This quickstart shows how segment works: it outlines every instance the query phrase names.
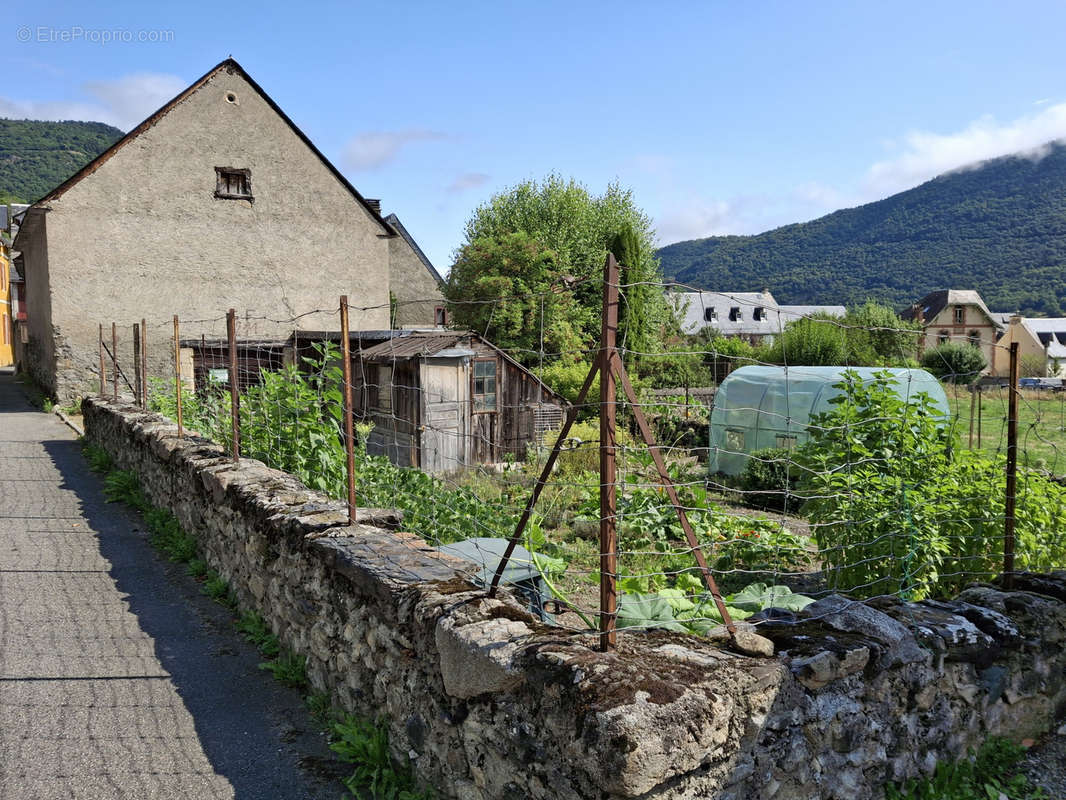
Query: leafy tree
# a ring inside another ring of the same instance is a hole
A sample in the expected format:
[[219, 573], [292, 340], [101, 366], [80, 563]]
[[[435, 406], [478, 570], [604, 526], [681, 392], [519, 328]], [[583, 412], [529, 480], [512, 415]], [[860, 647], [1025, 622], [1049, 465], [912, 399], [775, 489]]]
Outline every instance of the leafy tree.
[[[552, 259], [538, 268], [536, 281], [523, 281], [527, 293], [567, 290], [577, 302], [557, 309], [556, 320], [545, 314], [545, 323], [559, 324], [576, 334], [578, 345], [567, 337], [555, 336], [560, 345], [554, 352], [572, 359], [599, 337], [603, 266], [608, 246], [628, 228], [634, 237], [627, 240], [627, 274], [657, 283], [661, 275], [653, 250], [653, 232], [650, 218], [634, 204], [631, 191], [612, 183], [597, 197], [576, 181], [553, 174], [541, 181], [526, 181], [494, 196], [475, 211], [465, 228], [465, 240], [445, 289], [457, 325], [473, 325], [466, 301], [491, 299], [486, 294], [494, 277], [503, 276], [509, 279], [496, 289], [494, 312], [511, 321], [516, 318], [506, 283], [517, 280], [512, 266], [487, 258], [484, 241], [506, 242], [508, 237], [521, 232], [542, 251], [552, 252]], [[640, 298], [644, 301], [639, 336], [654, 336], [657, 343], [657, 328], [673, 319], [660, 292], [650, 292]], [[527, 339], [539, 337], [539, 297], [536, 312], [524, 318]], [[516, 354], [529, 364], [533, 361], [528, 352]], [[476, 272], [466, 267], [471, 259], [479, 264]], [[532, 310], [525, 299], [517, 302], [526, 311]], [[634, 335], [632, 323], [628, 335]]]
[[848, 332], [838, 319], [825, 315], [817, 315], [788, 323], [780, 335], [776, 336], [771, 344], [758, 349], [757, 356], [761, 361], [778, 364], [814, 366], [861, 365], [864, 359], [854, 358]]
[[1047, 377], [1048, 373], [1047, 360], [1045, 356], [1040, 354], [1028, 354], [1019, 358], [1019, 375], [1022, 377]]
[[660, 278], [655, 271], [648, 269], [655, 266], [654, 260], [642, 258], [640, 240], [632, 225], [627, 221], [609, 244], [609, 248], [619, 261], [620, 269], [621, 298], [618, 333], [620, 346], [625, 348], [627, 362], [632, 362], [634, 354], [651, 354], [658, 341], [655, 328], [656, 295], [661, 294], [657, 286], [651, 284], [659, 282]]
[[458, 326], [475, 330], [528, 364], [536, 364], [540, 357], [543, 319], [543, 347], [548, 361], [554, 360], [560, 354], [574, 354], [586, 346], [585, 331], [597, 318], [592, 309], [582, 305], [566, 285], [557, 254], [525, 231], [483, 236], [461, 248], [443, 288], [453, 322]]
[[862, 355], [864, 360], [874, 359], [884, 366], [903, 364], [916, 356], [922, 328], [920, 323], [902, 320], [893, 309], [888, 306], [868, 300], [863, 305], [848, 310], [843, 322], [852, 343], [850, 347], [852, 357]]
[[924, 352], [920, 362], [922, 367], [946, 382], [957, 383], [972, 383], [987, 365], [987, 360], [980, 348], [966, 343], [946, 342]]

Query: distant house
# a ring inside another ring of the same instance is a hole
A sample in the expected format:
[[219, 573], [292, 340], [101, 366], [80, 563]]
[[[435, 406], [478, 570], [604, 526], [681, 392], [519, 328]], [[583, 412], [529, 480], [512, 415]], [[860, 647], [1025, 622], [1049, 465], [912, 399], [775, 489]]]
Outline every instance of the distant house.
[[971, 290], [940, 290], [929, 294], [898, 315], [903, 319], [918, 322], [923, 326], [924, 336], [920, 344], [922, 349], [930, 349], [947, 342], [967, 343], [980, 348], [986, 357], [987, 365], [984, 374], [998, 374], [1005, 361], [1005, 357], [997, 341], [1004, 331], [1001, 315], [990, 311], [977, 291]]
[[[241, 336], [284, 339], [294, 328], [317, 329], [335, 325], [339, 295], [349, 295], [352, 328], [390, 328], [393, 307], [404, 324], [433, 325], [437, 306], [444, 306], [432, 269], [403, 226], [382, 217], [379, 203], [364, 198], [238, 63], [228, 58], [205, 74], [80, 171], [29, 208], [13, 245], [21, 254], [28, 319], [27, 366], [46, 391], [67, 399], [92, 388], [98, 379], [98, 324], [119, 323], [121, 352], [129, 352], [129, 326], [144, 318], [157, 336], [175, 313], [190, 319], [217, 320], [232, 306], [242, 315]], [[162, 371], [167, 366], [168, 348], [149, 346], [150, 372]], [[210, 331], [217, 337], [225, 331], [222, 324]]]
[[[1012, 342], [1019, 342], [1019, 359], [1023, 361], [1038, 362], [1043, 364], [1042, 374], [1034, 377], [1053, 377], [1066, 378], [1066, 318], [1024, 318], [1019, 315], [1012, 315], [1007, 329], [998, 344], [1003, 353], [1007, 352]], [[998, 360], [995, 375], [1005, 377], [1009, 375], [1009, 362], [1005, 355]]]
[[842, 317], [846, 314], [845, 306], [779, 305], [768, 290], [756, 293], [672, 292], [667, 297], [680, 316], [682, 332], [692, 334], [709, 327], [723, 336], [740, 338], [754, 345], [768, 343], [781, 332], [786, 324], [797, 319], [817, 314]]

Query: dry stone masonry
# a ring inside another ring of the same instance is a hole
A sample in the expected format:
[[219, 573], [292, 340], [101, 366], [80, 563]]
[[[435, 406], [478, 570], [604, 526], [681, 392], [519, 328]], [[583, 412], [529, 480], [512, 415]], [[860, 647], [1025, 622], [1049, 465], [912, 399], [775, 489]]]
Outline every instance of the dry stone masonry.
[[992, 734], [1019, 738], [1039, 735], [1061, 717], [1065, 698], [1066, 573], [1021, 577], [1011, 593], [989, 586], [971, 587], [953, 602], [855, 602], [837, 595], [820, 599], [791, 621], [760, 622], [758, 632], [775, 643], [775, 655], [757, 658], [731, 653], [707, 639], [662, 632], [622, 634], [617, 653], [598, 653], [593, 638], [542, 625], [509, 596], [491, 600], [465, 580], [474, 566], [443, 556], [400, 527], [395, 513], [367, 511], [349, 528], [343, 506], [303, 487], [295, 478], [248, 459], [235, 466], [217, 446], [195, 436], [179, 439], [171, 422], [127, 404], [91, 399], [84, 402], [86, 437], [109, 452], [119, 467], [137, 471], [149, 500], [172, 511], [198, 540], [207, 562], [229, 582], [243, 607], [261, 612], [286, 647], [307, 657], [310, 680], [348, 710], [388, 719], [393, 751], [444, 797], [478, 800], [485, 798], [713, 798], [717, 800], [879, 798], [883, 783], [931, 771], [938, 759], [957, 757]]

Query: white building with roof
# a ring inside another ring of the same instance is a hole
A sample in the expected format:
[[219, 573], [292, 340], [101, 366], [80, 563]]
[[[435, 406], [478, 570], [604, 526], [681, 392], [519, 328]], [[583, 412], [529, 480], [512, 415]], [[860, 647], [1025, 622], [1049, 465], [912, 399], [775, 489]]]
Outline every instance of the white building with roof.
[[683, 333], [693, 334], [710, 327], [723, 336], [741, 338], [754, 345], [768, 343], [790, 322], [815, 315], [827, 315], [840, 318], [847, 314], [843, 305], [779, 305], [768, 290], [748, 293], [690, 292], [673, 292], [668, 294], [668, 300], [677, 311]]

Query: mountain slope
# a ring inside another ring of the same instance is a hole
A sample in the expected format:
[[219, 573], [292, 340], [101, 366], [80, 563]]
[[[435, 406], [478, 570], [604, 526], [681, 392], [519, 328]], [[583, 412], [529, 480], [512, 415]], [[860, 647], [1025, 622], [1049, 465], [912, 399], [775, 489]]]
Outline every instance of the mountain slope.
[[33, 202], [64, 181], [105, 150], [123, 135], [121, 131], [104, 123], [68, 121], [58, 122], [0, 119], [0, 201], [13, 202]]
[[726, 236], [681, 242], [659, 249], [664, 274], [684, 283], [718, 291], [755, 291], [767, 286], [781, 303], [857, 303], [869, 298], [903, 308], [932, 290], [952, 288], [977, 289], [992, 310], [1066, 317], [1066, 143], [1053, 143], [1043, 159], [1012, 155], [945, 175], [880, 201], [834, 213], [810, 222], [790, 225], [755, 236]]

